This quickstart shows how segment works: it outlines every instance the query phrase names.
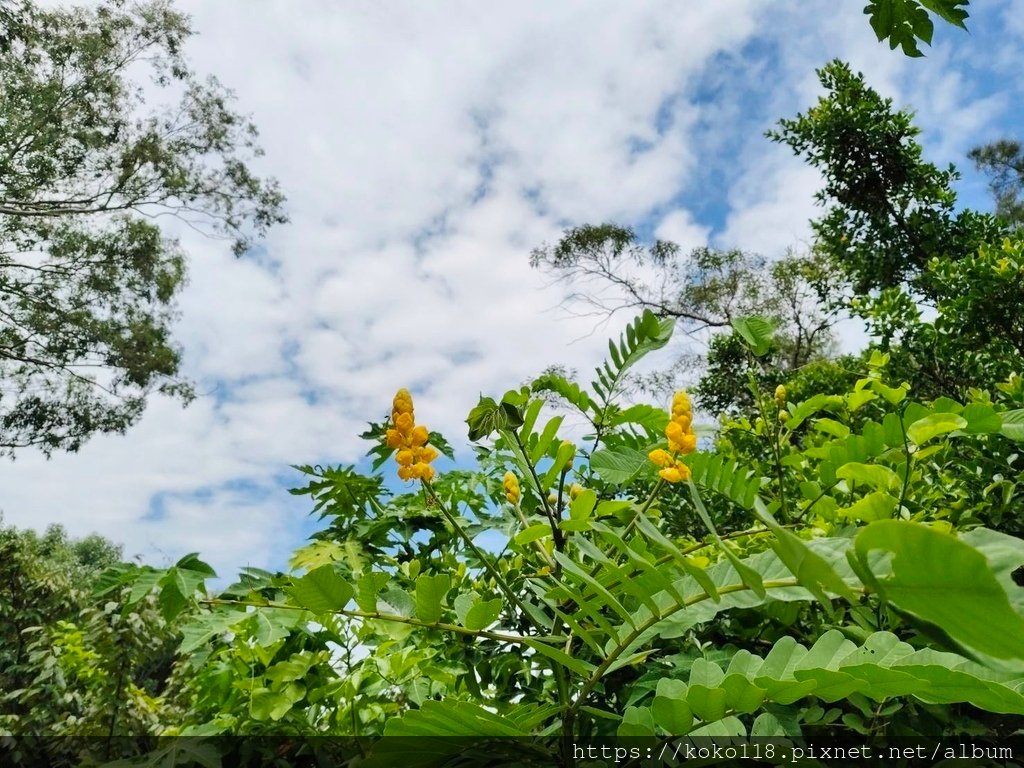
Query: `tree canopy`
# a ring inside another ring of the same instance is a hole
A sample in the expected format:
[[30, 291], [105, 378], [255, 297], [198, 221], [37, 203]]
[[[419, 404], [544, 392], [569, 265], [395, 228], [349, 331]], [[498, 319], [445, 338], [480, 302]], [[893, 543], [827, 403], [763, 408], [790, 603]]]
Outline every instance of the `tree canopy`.
[[249, 165], [260, 153], [253, 124], [232, 109], [232, 95], [213, 78], [203, 78], [189, 67], [182, 49], [191, 32], [188, 19], [163, 0], [135, 3], [107, 0], [85, 8], [54, 8], [26, 0], [9, 0], [0, 6], [5, 22], [0, 43], [0, 279], [0, 456], [30, 445], [45, 451], [77, 449], [92, 433], [122, 432], [140, 417], [148, 394], [157, 392], [188, 399], [192, 388], [179, 377], [180, 352], [171, 335], [175, 298], [186, 280], [186, 255], [171, 232], [160, 225], [167, 217], [228, 241], [240, 255], [271, 225], [285, 221], [277, 183], [256, 176]]

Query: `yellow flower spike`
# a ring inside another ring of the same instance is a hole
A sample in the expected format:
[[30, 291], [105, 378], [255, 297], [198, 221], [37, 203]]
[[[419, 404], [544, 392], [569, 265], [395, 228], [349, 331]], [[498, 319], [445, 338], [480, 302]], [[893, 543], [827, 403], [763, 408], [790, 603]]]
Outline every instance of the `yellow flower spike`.
[[692, 404], [688, 395], [685, 391], [679, 390], [673, 395], [672, 408], [673, 414], [692, 411]]
[[656, 449], [651, 451], [648, 455], [649, 460], [657, 466], [664, 468], [670, 467], [673, 463], [673, 458], [668, 452], [663, 449]]
[[774, 398], [775, 404], [780, 408], [785, 406], [787, 399], [787, 392], [785, 387], [781, 384], [775, 389]]
[[505, 492], [506, 498], [511, 504], [517, 504], [521, 497], [521, 490], [518, 479], [512, 471], [507, 471], [503, 478], [503, 488]]
[[413, 402], [410, 392], [404, 388], [400, 388], [396, 394], [393, 401], [393, 410], [399, 414], [407, 413], [413, 414]]

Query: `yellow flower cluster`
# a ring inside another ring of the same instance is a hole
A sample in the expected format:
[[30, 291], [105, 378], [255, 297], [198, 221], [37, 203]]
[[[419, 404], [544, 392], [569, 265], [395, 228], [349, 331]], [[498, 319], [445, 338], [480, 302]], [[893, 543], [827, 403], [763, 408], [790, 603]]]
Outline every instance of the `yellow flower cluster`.
[[428, 444], [429, 434], [427, 427], [415, 424], [412, 397], [408, 390], [401, 388], [396, 394], [393, 401], [392, 427], [386, 431], [386, 445], [397, 450], [395, 458], [399, 466], [398, 474], [401, 479], [408, 480], [420, 479], [427, 482], [434, 478], [435, 470], [429, 464], [439, 456], [438, 450]]
[[669, 483], [681, 482], [689, 479], [691, 475], [690, 468], [679, 459], [680, 454], [684, 455], [692, 453], [696, 450], [697, 438], [692, 426], [692, 405], [687, 393], [678, 390], [673, 397], [671, 418], [666, 428], [665, 433], [668, 440], [669, 451], [660, 448], [649, 452], [649, 459], [660, 468], [658, 475]]
[[784, 386], [780, 384], [776, 389], [774, 395], [774, 403], [780, 408], [785, 407], [787, 400], [787, 392]]
[[505, 492], [506, 498], [511, 504], [517, 504], [521, 497], [521, 490], [518, 479], [511, 471], [505, 473], [503, 480], [503, 488]]

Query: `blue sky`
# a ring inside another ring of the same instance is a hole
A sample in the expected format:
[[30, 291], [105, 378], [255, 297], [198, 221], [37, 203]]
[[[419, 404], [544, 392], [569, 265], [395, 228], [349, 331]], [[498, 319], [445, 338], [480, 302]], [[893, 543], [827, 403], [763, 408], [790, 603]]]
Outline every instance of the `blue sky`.
[[962, 167], [961, 202], [988, 208], [985, 186], [964, 160], [971, 146], [1005, 135], [1021, 137], [1024, 0], [973, 3], [969, 34], [940, 24], [926, 58], [910, 60], [876, 42], [858, 3], [829, 0], [679, 2], [568, 0], [496, 4], [442, 1], [421, 4], [308, 2], [225, 0], [179, 2], [195, 19], [189, 54], [197, 69], [218, 75], [260, 127], [266, 155], [259, 170], [281, 179], [293, 223], [274, 231], [258, 252], [236, 261], [223, 243], [178, 232], [191, 257], [191, 282], [181, 298], [178, 331], [187, 370], [203, 395], [187, 409], [157, 398], [129, 435], [96, 438], [77, 454], [44, 459], [28, 452], [3, 469], [0, 503], [6, 522], [39, 528], [58, 521], [80, 536], [95, 530], [125, 544], [126, 552], [159, 563], [198, 550], [226, 576], [242, 565], [279, 568], [311, 528], [306, 501], [285, 491], [302, 480], [290, 464], [358, 462], [366, 447], [357, 437], [367, 421], [382, 419], [398, 386], [414, 390], [418, 417], [466, 451], [464, 417], [481, 393], [499, 393], [556, 362], [587, 372], [629, 318], [621, 315], [603, 325], [562, 305], [566, 290], [528, 268], [529, 251], [570, 225], [611, 220], [685, 246], [741, 247], [772, 257], [807, 243], [818, 178], [787, 151], [762, 137], [775, 121], [811, 106], [819, 91], [813, 69], [836, 57], [848, 60], [879, 91], [916, 110], [928, 159]]

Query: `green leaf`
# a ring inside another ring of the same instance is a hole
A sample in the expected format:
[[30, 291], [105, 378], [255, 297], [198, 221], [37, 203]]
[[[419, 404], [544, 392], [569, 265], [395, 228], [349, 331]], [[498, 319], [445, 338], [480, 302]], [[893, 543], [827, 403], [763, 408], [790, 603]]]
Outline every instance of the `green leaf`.
[[448, 574], [430, 575], [425, 574], [419, 576], [416, 580], [415, 598], [416, 602], [416, 616], [420, 621], [430, 624], [438, 623], [443, 612], [443, 602], [451, 586], [451, 578]]
[[612, 485], [624, 485], [643, 475], [653, 475], [654, 466], [648, 459], [646, 454], [638, 450], [624, 446], [619, 446], [614, 449], [600, 449], [591, 456], [590, 467], [605, 483]]
[[955, 654], [926, 649], [918, 650], [887, 632], [872, 632], [860, 647], [847, 639], [837, 630], [828, 630], [809, 649], [788, 636], [778, 640], [764, 659], [742, 650], [732, 657], [723, 679], [742, 677], [766, 692], [766, 699], [781, 704], [791, 704], [809, 695], [829, 704], [857, 694], [877, 702], [900, 696], [914, 696], [928, 703], [944, 704], [969, 703], [989, 711], [1010, 714], [1024, 714], [1024, 695], [1015, 689], [1021, 681], [1007, 674], [994, 672]]
[[991, 434], [1000, 432], [1003, 422], [1000, 414], [990, 405], [982, 403], [971, 403], [964, 407], [961, 415], [967, 420], [966, 432], [973, 434]]
[[922, 445], [937, 436], [968, 427], [968, 421], [962, 416], [951, 413], [935, 413], [915, 421], [907, 429], [907, 438], [916, 445]]
[[343, 610], [354, 595], [354, 589], [341, 575], [333, 565], [326, 565], [315, 569], [294, 582], [286, 591], [296, 604], [315, 613], [329, 613]]
[[751, 352], [758, 357], [765, 355], [771, 349], [774, 330], [772, 323], [762, 317], [744, 317], [731, 320], [732, 327], [746, 343]]
[[524, 546], [532, 542], [552, 535], [552, 530], [549, 523], [537, 523], [519, 532], [513, 539], [517, 545]]
[[687, 692], [687, 685], [681, 681], [669, 678], [662, 678], [657, 683], [656, 694], [651, 706], [651, 713], [657, 726], [670, 735], [684, 735], [692, 728], [694, 716], [686, 700]]
[[650, 709], [645, 707], [628, 706], [625, 711], [621, 722], [617, 730], [617, 735], [621, 737], [639, 737], [654, 736], [656, 732], [654, 719]]
[[357, 581], [356, 601], [360, 610], [369, 613], [376, 612], [378, 607], [378, 596], [380, 592], [391, 579], [390, 574], [378, 571], [365, 573]]
[[[906, 521], [889, 520], [872, 523], [859, 533], [855, 541], [856, 556], [863, 567], [872, 571], [880, 595], [899, 608], [939, 627], [955, 641], [978, 652], [1000, 659], [1024, 659], [1024, 619], [1012, 606], [1005, 587], [996, 577], [983, 553], [963, 541], [928, 526]], [[873, 571], [882, 566], [868, 557], [875, 550], [893, 554], [889, 572]]]
[[597, 501], [597, 495], [595, 491], [591, 489], [586, 489], [570, 502], [569, 515], [572, 520], [584, 520], [591, 517]]
[[836, 470], [836, 477], [843, 480], [849, 480], [855, 483], [866, 484], [878, 490], [894, 490], [899, 488], [901, 483], [899, 476], [890, 468], [876, 464], [867, 464], [856, 462], [850, 462], [843, 465]]
[[860, 499], [852, 505], [839, 510], [840, 516], [847, 519], [870, 522], [891, 519], [898, 504], [897, 499], [882, 491], [875, 491]]
[[1000, 431], [1002, 435], [1012, 440], [1020, 442], [1024, 442], [1024, 409], [1018, 409], [1001, 413], [1002, 425]]
[[182, 642], [179, 648], [179, 654], [187, 655], [206, 645], [214, 638], [226, 633], [235, 625], [249, 618], [249, 614], [243, 611], [222, 609], [201, 614], [187, 622], [182, 628]]
[[491, 398], [481, 396], [477, 406], [472, 409], [466, 420], [469, 427], [469, 439], [474, 442], [478, 441], [500, 430], [516, 429], [522, 425], [524, 421], [521, 411], [514, 405], [504, 401], [497, 403]]
[[493, 713], [476, 704], [449, 699], [440, 701], [426, 700], [419, 709], [409, 711], [400, 717], [390, 718], [385, 722], [384, 736], [424, 737], [429, 736], [447, 737], [460, 736], [496, 736], [514, 738], [527, 736], [527, 733], [512, 725], [508, 718]]
[[478, 601], [468, 610], [462, 623], [467, 629], [476, 631], [484, 629], [493, 624], [498, 618], [503, 606], [502, 599], [496, 598], [488, 601]]

